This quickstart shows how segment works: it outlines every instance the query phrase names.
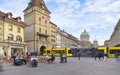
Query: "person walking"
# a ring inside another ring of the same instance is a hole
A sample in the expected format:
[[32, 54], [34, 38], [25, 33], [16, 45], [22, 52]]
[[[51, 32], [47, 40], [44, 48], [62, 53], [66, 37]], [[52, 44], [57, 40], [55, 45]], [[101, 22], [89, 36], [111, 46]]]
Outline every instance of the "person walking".
[[95, 61], [96, 61], [98, 56], [98, 52], [95, 52]]
[[80, 50], [78, 53], [78, 60], [80, 60], [81, 54]]
[[108, 55], [106, 52], [104, 55], [104, 61], [107, 61]]
[[115, 54], [116, 61], [119, 62], [120, 61], [119, 58], [119, 53], [117, 51]]
[[63, 54], [64, 53], [60, 52], [60, 63], [64, 62], [63, 61], [63, 57], [62, 59]]
[[102, 55], [99, 51], [98, 56], [99, 60], [101, 60]]

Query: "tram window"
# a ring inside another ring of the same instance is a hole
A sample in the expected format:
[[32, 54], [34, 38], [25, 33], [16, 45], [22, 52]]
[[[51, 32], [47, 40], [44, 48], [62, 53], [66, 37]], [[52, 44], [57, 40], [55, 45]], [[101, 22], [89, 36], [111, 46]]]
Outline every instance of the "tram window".
[[58, 51], [53, 51], [53, 53], [58, 54], [60, 52]]
[[99, 52], [103, 54], [104, 52], [104, 50], [100, 50]]
[[47, 53], [50, 53], [50, 51], [47, 51]]
[[71, 50], [68, 50], [68, 53], [72, 53]]
[[53, 49], [52, 53], [56, 54], [56, 53]]
[[110, 54], [115, 54], [117, 52], [114, 50], [110, 50]]
[[116, 51], [120, 54], [120, 50]]
[[43, 51], [43, 53], [46, 53], [46, 51]]

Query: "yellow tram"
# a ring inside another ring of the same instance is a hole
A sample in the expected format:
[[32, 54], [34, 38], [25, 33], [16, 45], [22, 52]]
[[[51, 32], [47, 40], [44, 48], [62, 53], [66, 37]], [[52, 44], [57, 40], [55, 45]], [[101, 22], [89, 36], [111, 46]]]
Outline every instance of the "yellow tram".
[[[109, 58], [114, 58], [116, 53], [120, 54], [120, 47], [107, 47], [109, 48], [105, 47], [98, 47], [98, 51], [99, 51], [105, 54], [107, 53]], [[120, 55], [119, 56], [120, 58]]]
[[98, 51], [104, 54], [108, 53], [107, 52], [107, 47], [98, 47]]
[[46, 48], [45, 50], [44, 48], [44, 52], [43, 55], [47, 55], [51, 56], [51, 54], [54, 54], [56, 56], [60, 56], [60, 54], [61, 52], [66, 54], [66, 56], [72, 56], [72, 54], [70, 48]]
[[108, 57], [112, 58], [116, 56], [114, 55], [117, 53], [119, 53], [119, 58], [120, 56], [120, 47], [109, 47], [108, 50]]
[[[73, 56], [74, 58], [74, 53], [78, 50], [73, 50], [69, 48], [46, 48], [45, 50], [44, 48], [44, 52], [43, 55], [47, 55], [51, 56], [53, 54], [56, 56], [60, 56], [60, 52], [65, 53], [67, 57], [68, 56], [71, 56], [69, 57]], [[119, 58], [120, 56], [120, 47], [98, 47], [97, 50], [103, 54], [108, 54], [108, 57], [112, 58], [115, 57], [116, 52], [119, 53]], [[79, 48], [79, 50], [81, 49], [83, 48]], [[94, 52], [93, 53], [94, 55]]]

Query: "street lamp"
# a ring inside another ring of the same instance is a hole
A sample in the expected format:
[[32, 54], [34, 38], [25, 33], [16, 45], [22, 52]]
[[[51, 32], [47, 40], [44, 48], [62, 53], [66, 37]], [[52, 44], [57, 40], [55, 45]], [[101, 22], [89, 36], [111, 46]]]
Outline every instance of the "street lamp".
[[37, 42], [36, 48], [37, 46], [36, 51], [37, 53], [38, 51], [38, 44], [39, 38], [36, 38], [36, 44]]

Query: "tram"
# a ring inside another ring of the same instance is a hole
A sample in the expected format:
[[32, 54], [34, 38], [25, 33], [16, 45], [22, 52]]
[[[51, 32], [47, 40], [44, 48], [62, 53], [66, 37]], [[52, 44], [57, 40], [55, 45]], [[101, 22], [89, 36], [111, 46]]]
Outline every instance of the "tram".
[[119, 58], [120, 56], [120, 47], [109, 47], [108, 50], [108, 57], [112, 58], [115, 57], [115, 54], [119, 54]]
[[47, 55], [51, 56], [53, 54], [56, 56], [60, 56], [60, 54], [61, 52], [66, 54], [66, 56], [71, 57], [77, 57], [77, 54], [80, 50], [81, 53], [81, 57], [94, 57], [96, 52], [98, 51], [99, 52], [104, 55], [105, 54], [107, 54], [109, 58], [111, 58], [115, 57], [116, 52], [118, 55], [119, 53], [119, 58], [120, 56], [120, 47], [100, 47], [96, 48], [48, 48], [44, 49], [44, 51], [43, 55]]
[[103, 54], [106, 54], [108, 52], [107, 47], [98, 47], [98, 51]]
[[80, 52], [81, 53], [81, 57], [94, 57], [95, 53], [98, 49], [96, 48], [71, 48], [71, 52], [73, 57], [77, 57], [78, 56], [77, 53]]
[[116, 46], [112, 47], [98, 47], [98, 51], [102, 53], [103, 54], [108, 54], [109, 59], [110, 58], [114, 58], [116, 54], [119, 54], [119, 58], [120, 56], [120, 47], [114, 47]]
[[80, 51], [81, 52], [81, 56], [84, 57], [93, 57], [95, 53], [96, 50], [97, 52], [97, 48], [46, 48], [45, 50], [44, 48], [44, 51], [43, 55], [47, 55], [51, 56], [51, 54], [54, 54], [56, 56], [60, 56], [60, 54], [61, 52], [66, 54], [66, 56], [71, 57], [77, 57], [78, 55], [76, 54]]
[[72, 54], [70, 48], [46, 48], [45, 50], [44, 48], [44, 52], [43, 55], [47, 55], [51, 56], [51, 54], [54, 54], [56, 56], [60, 56], [61, 51], [63, 54], [64, 52], [66, 56], [72, 56]]

